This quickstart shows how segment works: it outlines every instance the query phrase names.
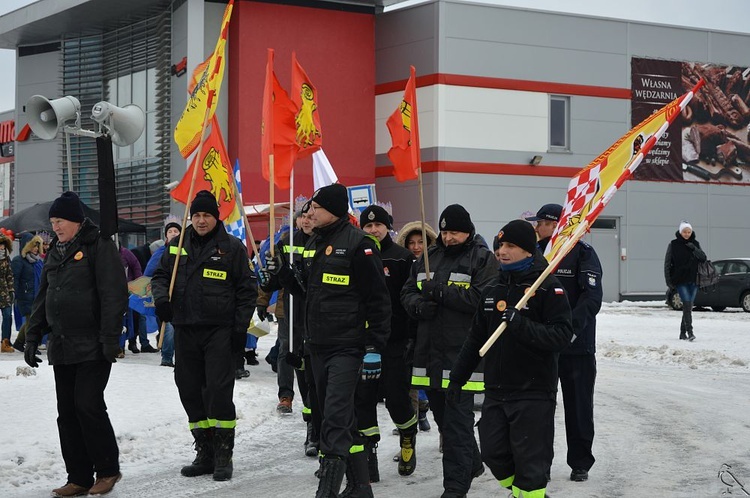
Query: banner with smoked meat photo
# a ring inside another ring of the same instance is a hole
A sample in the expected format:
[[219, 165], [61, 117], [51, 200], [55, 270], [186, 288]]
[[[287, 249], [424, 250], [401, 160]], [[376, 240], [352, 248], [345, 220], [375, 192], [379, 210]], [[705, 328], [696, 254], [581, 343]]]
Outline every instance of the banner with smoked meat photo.
[[737, 184], [750, 184], [750, 134], [748, 127], [750, 120], [750, 68], [712, 64], [637, 58], [631, 58], [631, 125], [636, 124], [678, 96], [688, 91], [703, 77], [706, 81], [705, 86], [696, 94], [680, 117], [662, 137], [634, 174], [635, 180], [702, 182]]

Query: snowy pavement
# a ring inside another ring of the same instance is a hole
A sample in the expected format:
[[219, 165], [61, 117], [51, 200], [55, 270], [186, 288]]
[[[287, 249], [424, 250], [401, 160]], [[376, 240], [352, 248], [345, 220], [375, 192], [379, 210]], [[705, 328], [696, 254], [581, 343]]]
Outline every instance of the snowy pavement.
[[[597, 461], [586, 483], [570, 483], [566, 466], [563, 409], [559, 404], [556, 419], [555, 457], [548, 492], [554, 497], [719, 497], [728, 489], [716, 476], [725, 462], [742, 483], [750, 483], [750, 316], [737, 309], [721, 312], [694, 312], [695, 342], [678, 341], [680, 315], [659, 302], [627, 303], [604, 304], [598, 323], [598, 374], [595, 403], [596, 432], [594, 451]], [[316, 488], [316, 460], [303, 455], [305, 429], [297, 402], [292, 416], [276, 415], [276, 376], [262, 359], [274, 341], [274, 335], [259, 340], [261, 366], [249, 367], [253, 375], [238, 382], [235, 391], [238, 419], [233, 480], [217, 484], [209, 476], [189, 479], [179, 476], [179, 468], [193, 459], [192, 442], [170, 369], [159, 366], [160, 354], [129, 354], [114, 366], [106, 395], [110, 416], [119, 441], [123, 478], [109, 497], [312, 497]], [[16, 368], [24, 366], [21, 353], [0, 354], [0, 497], [28, 498], [48, 496], [51, 489], [65, 483], [65, 472], [59, 448], [52, 369], [45, 364], [31, 377], [16, 376]], [[391, 458], [397, 451], [398, 437], [390, 434], [392, 426], [381, 403], [379, 411], [383, 439], [379, 447], [381, 482], [372, 486], [376, 497], [439, 497], [442, 492], [442, 474], [436, 426], [417, 438], [418, 468], [412, 477], [399, 477]], [[488, 471], [474, 482], [469, 497], [507, 496]], [[735, 485], [732, 495], [746, 496]]]

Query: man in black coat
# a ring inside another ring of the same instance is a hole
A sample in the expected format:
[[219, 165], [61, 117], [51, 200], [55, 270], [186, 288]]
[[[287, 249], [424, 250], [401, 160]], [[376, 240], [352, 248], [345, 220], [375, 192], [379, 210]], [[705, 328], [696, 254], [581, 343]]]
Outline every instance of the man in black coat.
[[209, 191], [199, 191], [190, 207], [192, 225], [186, 228], [173, 292], [170, 300], [169, 287], [180, 237], [175, 237], [167, 246], [152, 279], [152, 289], [157, 315], [162, 322], [172, 322], [175, 329], [175, 380], [183, 406], [188, 416], [189, 426], [194, 437], [197, 455], [193, 463], [180, 469], [187, 478], [211, 473], [217, 482], [231, 479], [233, 471], [232, 459], [236, 422], [233, 392], [235, 378], [234, 353], [244, 350], [248, 327], [256, 304], [255, 277], [250, 269], [246, 249], [238, 239], [228, 234], [219, 219], [219, 210], [216, 200]]
[[50, 206], [49, 217], [55, 234], [42, 272], [40, 289], [34, 301], [26, 335], [25, 361], [34, 368], [42, 361], [36, 356], [43, 334], [49, 334], [47, 345], [48, 360], [54, 369], [58, 411], [58, 426], [62, 452], [68, 474], [67, 484], [53, 491], [53, 496], [76, 496], [88, 493], [93, 495], [108, 493], [120, 478], [118, 445], [106, 410], [104, 394], [112, 366], [119, 351], [119, 339], [128, 302], [127, 284], [117, 248], [111, 239], [100, 236], [98, 227], [85, 216], [78, 196], [72, 192], [66, 192]]
[[[558, 266], [554, 274], [565, 288], [572, 312], [574, 334], [571, 344], [560, 353], [559, 372], [564, 404], [567, 446], [567, 462], [571, 469], [570, 480], [580, 482], [588, 480], [588, 472], [595, 462], [592, 450], [594, 435], [593, 399], [596, 374], [596, 317], [601, 307], [603, 293], [601, 280], [603, 271], [598, 257], [593, 247], [579, 240]], [[548, 204], [541, 207], [536, 216], [526, 219], [537, 222], [536, 229], [539, 239], [538, 246], [543, 253], [557, 225], [562, 211], [562, 205]]]

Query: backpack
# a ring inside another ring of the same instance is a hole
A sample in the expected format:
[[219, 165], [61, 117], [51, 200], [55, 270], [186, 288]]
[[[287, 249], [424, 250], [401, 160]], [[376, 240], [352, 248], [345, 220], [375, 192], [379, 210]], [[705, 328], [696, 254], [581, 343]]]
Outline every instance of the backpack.
[[707, 260], [699, 263], [697, 272], [696, 283], [702, 292], [710, 292], [715, 290], [718, 282], [718, 275], [713, 264], [712, 264], [710, 260]]

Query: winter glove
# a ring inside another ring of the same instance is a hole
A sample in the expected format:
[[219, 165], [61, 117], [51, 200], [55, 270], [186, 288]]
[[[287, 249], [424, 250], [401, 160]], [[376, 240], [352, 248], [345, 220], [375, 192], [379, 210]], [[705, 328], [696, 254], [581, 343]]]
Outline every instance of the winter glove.
[[414, 356], [415, 340], [410, 338], [407, 342], [405, 350], [403, 356], [403, 360], [405, 365], [410, 366], [412, 365], [414, 360]]
[[268, 272], [272, 275], [278, 275], [282, 268], [283, 262], [280, 254], [277, 253], [275, 256], [271, 256], [270, 250], [265, 253], [266, 268]]
[[173, 312], [171, 303], [168, 301], [160, 301], [155, 304], [155, 312], [158, 318], [163, 322], [172, 322], [173, 318]]
[[438, 302], [442, 302], [443, 296], [443, 291], [444, 287], [443, 284], [437, 282], [433, 279], [434, 280], [424, 281], [422, 283], [422, 296], [427, 300], [432, 300]]
[[231, 338], [231, 347], [233, 353], [244, 353], [247, 340], [247, 331], [239, 329], [233, 332]]
[[502, 317], [502, 321], [507, 322], [507, 330], [512, 330], [520, 326], [524, 319], [524, 318], [515, 307], [508, 307], [503, 313]]
[[430, 320], [434, 319], [437, 315], [438, 308], [438, 304], [433, 301], [421, 301], [416, 305], [415, 310], [415, 316], [420, 320]]
[[24, 349], [24, 360], [29, 366], [36, 369], [42, 360], [38, 355], [38, 347], [37, 343], [33, 342], [26, 342]]
[[362, 376], [362, 380], [375, 380], [379, 379], [382, 371], [381, 355], [373, 347], [367, 347], [363, 361]]
[[120, 351], [119, 343], [102, 343], [102, 351], [105, 359], [111, 363], [116, 363], [116, 358]]
[[262, 321], [267, 320], [269, 315], [267, 311], [267, 306], [263, 305], [257, 305], [256, 310], [258, 318], [258, 319]]
[[457, 406], [460, 401], [461, 397], [462, 386], [458, 382], [454, 381], [450, 381], [445, 394], [446, 403], [454, 407]]
[[692, 242], [687, 242], [685, 246], [691, 250], [695, 250], [696, 248], [695, 244]]
[[305, 370], [305, 365], [304, 358], [296, 353], [288, 352], [285, 357], [285, 362], [289, 365], [298, 370]]
[[261, 288], [265, 290], [268, 286], [270, 282], [271, 276], [269, 272], [266, 269], [260, 268], [258, 270], [258, 280]]

